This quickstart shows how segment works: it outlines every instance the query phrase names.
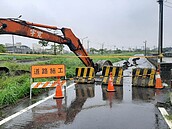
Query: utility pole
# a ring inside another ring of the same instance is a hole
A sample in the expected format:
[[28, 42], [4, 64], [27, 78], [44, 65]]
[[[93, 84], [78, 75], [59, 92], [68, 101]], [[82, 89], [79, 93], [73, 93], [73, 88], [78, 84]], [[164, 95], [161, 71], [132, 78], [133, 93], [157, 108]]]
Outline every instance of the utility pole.
[[16, 59], [14, 55], [15, 51], [14, 42], [15, 42], [14, 39], [14, 35], [12, 35], [12, 39], [13, 47], [13, 60], [17, 60]]
[[57, 50], [56, 52], [57, 48], [55, 41], [54, 44], [54, 55], [57, 55]]
[[13, 47], [13, 55], [15, 53], [14, 42], [14, 35], [12, 35], [12, 39]]
[[[159, 4], [159, 31], [158, 46], [158, 55], [162, 55], [163, 51], [163, 0], [159, 0], [157, 1]], [[160, 62], [162, 62], [162, 56], [160, 56]]]
[[115, 55], [115, 50], [116, 46], [114, 44], [114, 53]]
[[103, 56], [104, 46], [104, 42], [102, 45], [102, 54]]
[[87, 40], [87, 53], [91, 52], [90, 51], [89, 44], [89, 40]]
[[147, 41], [142, 42], [145, 44], [145, 46], [144, 49], [145, 47], [145, 52], [144, 56], [146, 56], [146, 46]]
[[83, 42], [81, 42], [84, 47], [84, 39], [89, 38], [87, 37], [83, 37], [85, 38], [81, 38], [81, 41]]

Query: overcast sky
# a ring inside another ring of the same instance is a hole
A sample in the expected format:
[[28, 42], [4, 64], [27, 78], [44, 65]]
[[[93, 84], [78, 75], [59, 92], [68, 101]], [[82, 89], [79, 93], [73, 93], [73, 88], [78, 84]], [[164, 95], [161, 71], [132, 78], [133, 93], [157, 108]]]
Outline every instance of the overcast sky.
[[[1, 0], [0, 7], [0, 17], [4, 18], [8, 17], [17, 17], [22, 14], [22, 20], [38, 23], [50, 25], [54, 25], [60, 28], [65, 27], [71, 28], [77, 37], [81, 39], [85, 37], [89, 37], [83, 41], [86, 45], [88, 39], [90, 42], [90, 47], [101, 48], [104, 43], [104, 48], [113, 49], [116, 47], [121, 49], [122, 47], [127, 48], [131, 47], [136, 48], [140, 48], [144, 45], [143, 41], [147, 40], [147, 46], [152, 48], [158, 44], [158, 19], [159, 5], [156, 0], [27, 0]], [[164, 47], [170, 47], [172, 43], [172, 8], [164, 6]], [[33, 42], [37, 44], [38, 40], [16, 36], [15, 36], [15, 42], [20, 42], [31, 47]], [[10, 35], [0, 35], [0, 43], [9, 43], [13, 41]], [[172, 4], [166, 2], [166, 5], [172, 6]], [[172, 2], [172, 0], [167, 0], [168, 2]]]

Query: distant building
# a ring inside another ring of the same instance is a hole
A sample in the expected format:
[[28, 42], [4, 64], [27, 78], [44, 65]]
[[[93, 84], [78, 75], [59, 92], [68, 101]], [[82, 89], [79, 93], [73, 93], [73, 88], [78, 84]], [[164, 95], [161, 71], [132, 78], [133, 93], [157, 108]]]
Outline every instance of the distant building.
[[34, 43], [36, 44], [32, 44], [32, 47], [33, 53], [37, 52], [41, 53], [42, 51], [41, 46], [42, 45], [38, 44]]
[[7, 52], [10, 53], [14, 53], [12, 52], [17, 53], [19, 53], [24, 54], [29, 53], [33, 50], [32, 49], [25, 45], [23, 45], [20, 43], [18, 43], [14, 44], [14, 47], [13, 45], [13, 44], [12, 44], [6, 43], [5, 46]]
[[21, 53], [26, 54], [26, 53], [30, 53], [32, 50], [32, 49], [25, 45], [21, 45], [20, 47]]

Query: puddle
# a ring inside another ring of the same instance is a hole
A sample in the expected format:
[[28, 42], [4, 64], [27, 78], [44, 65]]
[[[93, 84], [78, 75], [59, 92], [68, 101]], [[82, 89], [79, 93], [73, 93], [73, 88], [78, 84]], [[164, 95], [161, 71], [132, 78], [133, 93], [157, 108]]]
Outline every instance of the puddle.
[[157, 110], [154, 104], [155, 98], [155, 93], [154, 89], [131, 87], [130, 80], [126, 79], [124, 87], [120, 86], [115, 86], [116, 92], [106, 92], [106, 86], [96, 85], [92, 84], [88, 85], [83, 84], [79, 84], [72, 87], [66, 91], [65, 98], [60, 100], [49, 99], [49, 100], [43, 103], [10, 121], [1, 126], [0, 128], [12, 129], [10, 128], [21, 129], [29, 128], [31, 129], [38, 128], [45, 129], [49, 128], [60, 129], [80, 129], [97, 128], [101, 129], [105, 128], [112, 129], [126, 129], [124, 128], [131, 129], [137, 128], [142, 129], [150, 129], [158, 127], [161, 128], [168, 128], [162, 117]]

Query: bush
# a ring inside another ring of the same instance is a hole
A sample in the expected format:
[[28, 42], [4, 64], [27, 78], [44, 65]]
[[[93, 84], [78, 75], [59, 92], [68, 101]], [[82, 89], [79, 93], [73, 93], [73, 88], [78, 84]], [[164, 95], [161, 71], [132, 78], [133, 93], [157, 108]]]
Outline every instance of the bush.
[[[0, 106], [5, 105], [12, 104], [16, 102], [17, 100], [22, 98], [28, 95], [29, 95], [30, 84], [29, 75], [21, 75], [23, 76], [13, 77], [9, 77], [4, 79], [3, 77], [3, 80], [3, 81], [0, 80], [1, 82], [1, 86], [0, 87], [1, 87], [0, 100]], [[2, 88], [3, 86], [3, 90]]]

